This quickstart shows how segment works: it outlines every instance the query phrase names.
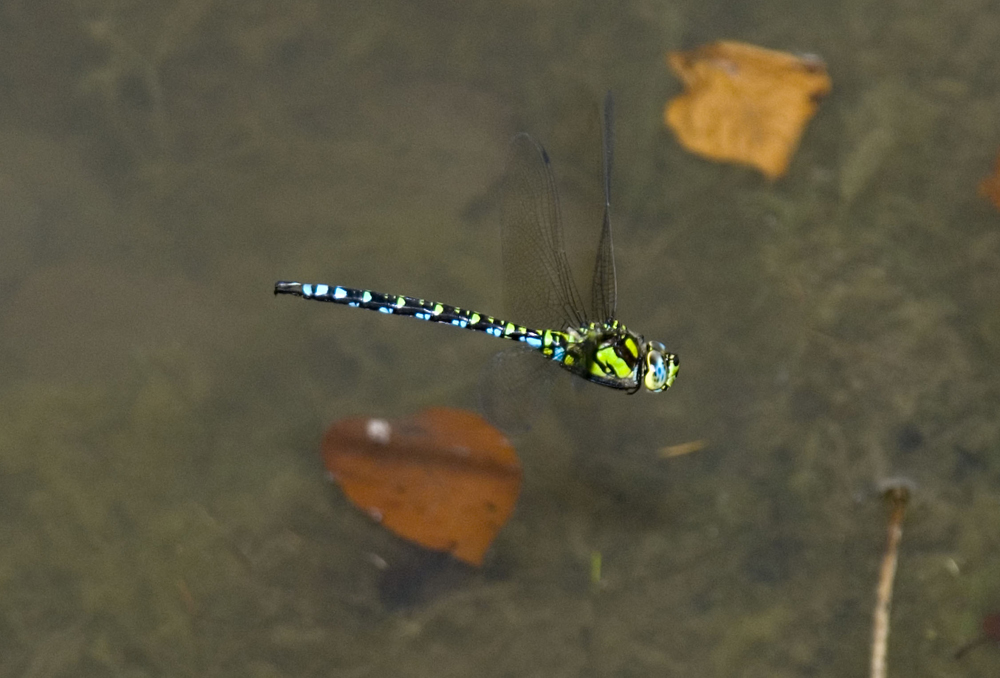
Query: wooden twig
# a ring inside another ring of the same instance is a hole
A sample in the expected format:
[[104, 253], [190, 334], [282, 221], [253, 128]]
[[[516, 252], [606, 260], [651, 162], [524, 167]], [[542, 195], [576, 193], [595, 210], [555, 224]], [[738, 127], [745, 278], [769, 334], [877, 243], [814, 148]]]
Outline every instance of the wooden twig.
[[894, 579], [897, 567], [898, 547], [902, 534], [902, 523], [907, 503], [914, 485], [910, 480], [895, 478], [881, 482], [879, 488], [882, 495], [889, 505], [890, 511], [886, 549], [881, 563], [874, 614], [871, 666], [871, 678], [885, 678], [887, 646], [890, 624], [890, 613]]

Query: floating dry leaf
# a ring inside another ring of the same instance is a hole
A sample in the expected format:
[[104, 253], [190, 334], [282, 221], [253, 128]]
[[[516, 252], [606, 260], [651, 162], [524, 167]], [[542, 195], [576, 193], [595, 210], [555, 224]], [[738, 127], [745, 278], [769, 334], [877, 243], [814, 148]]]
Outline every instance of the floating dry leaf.
[[468, 564], [479, 566], [490, 544], [513, 511], [519, 492], [522, 472], [514, 448], [502, 433], [471, 412], [437, 407], [400, 421], [364, 418], [345, 419], [331, 426], [323, 441], [323, 454], [327, 468], [351, 501], [396, 534], [429, 549], [447, 552]]
[[754, 166], [771, 179], [783, 176], [806, 125], [816, 112], [820, 99], [831, 91], [831, 82], [823, 62], [815, 56], [799, 56], [732, 41], [719, 41], [685, 52], [672, 52], [667, 55], [667, 63], [685, 85], [685, 91], [669, 102], [664, 111], [665, 122], [676, 134], [680, 143], [691, 152], [716, 160], [735, 162]]
[[1000, 209], [1000, 155], [997, 156], [993, 173], [986, 177], [980, 182], [978, 187], [980, 195], [990, 200], [997, 209]]

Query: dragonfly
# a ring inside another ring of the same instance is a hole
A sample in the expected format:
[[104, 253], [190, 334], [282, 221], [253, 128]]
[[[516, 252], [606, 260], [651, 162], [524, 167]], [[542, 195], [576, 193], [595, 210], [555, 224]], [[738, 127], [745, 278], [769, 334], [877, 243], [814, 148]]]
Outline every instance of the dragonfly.
[[679, 370], [679, 358], [658, 341], [648, 341], [616, 319], [617, 284], [611, 223], [611, 170], [613, 162], [613, 102], [610, 91], [604, 99], [602, 133], [603, 219], [591, 285], [591, 304], [586, 307], [575, 284], [564, 245], [558, 194], [549, 154], [530, 134], [522, 133], [513, 138], [501, 184], [500, 210], [505, 309], [516, 322], [426, 299], [337, 285], [280, 281], [275, 284], [274, 294], [291, 295], [314, 301], [323, 301], [472, 330], [522, 344], [580, 378], [610, 388], [634, 393], [643, 388], [656, 394], [672, 386]]

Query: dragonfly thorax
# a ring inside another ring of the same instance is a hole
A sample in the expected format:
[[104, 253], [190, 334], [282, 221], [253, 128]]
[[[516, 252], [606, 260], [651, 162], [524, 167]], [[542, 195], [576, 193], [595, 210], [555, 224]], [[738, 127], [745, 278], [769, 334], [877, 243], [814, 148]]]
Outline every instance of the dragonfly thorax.
[[654, 393], [670, 387], [677, 372], [677, 357], [669, 354], [659, 342], [646, 342], [641, 335], [631, 331], [616, 320], [604, 323], [594, 323], [578, 328], [569, 328], [562, 334], [566, 345], [564, 354], [556, 353], [553, 357], [568, 370], [593, 382], [614, 388], [634, 392], [643, 386]]

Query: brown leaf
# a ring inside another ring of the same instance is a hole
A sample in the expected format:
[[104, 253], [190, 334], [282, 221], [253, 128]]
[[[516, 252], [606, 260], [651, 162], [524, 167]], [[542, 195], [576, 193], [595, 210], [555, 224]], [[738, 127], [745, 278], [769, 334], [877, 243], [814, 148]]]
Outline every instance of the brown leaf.
[[741, 163], [756, 167], [771, 179], [782, 176], [786, 170], [806, 124], [816, 112], [819, 100], [831, 91], [831, 83], [824, 64], [816, 57], [801, 57], [737, 42], [718, 41], [687, 52], [672, 52], [667, 55], [668, 65], [684, 83], [686, 91], [669, 102], [664, 111], [664, 122], [675, 132], [681, 145], [690, 151], [711, 159]]
[[437, 407], [400, 421], [360, 418], [344, 419], [329, 428], [322, 445], [326, 466], [351, 501], [396, 534], [429, 549], [449, 552], [458, 559], [478, 567], [493, 539], [513, 511], [520, 489], [521, 469], [514, 449], [502, 433], [471, 412]]
[[985, 178], [979, 183], [978, 187], [980, 195], [990, 200], [997, 209], [1000, 209], [1000, 155], [998, 155], [993, 173]]

